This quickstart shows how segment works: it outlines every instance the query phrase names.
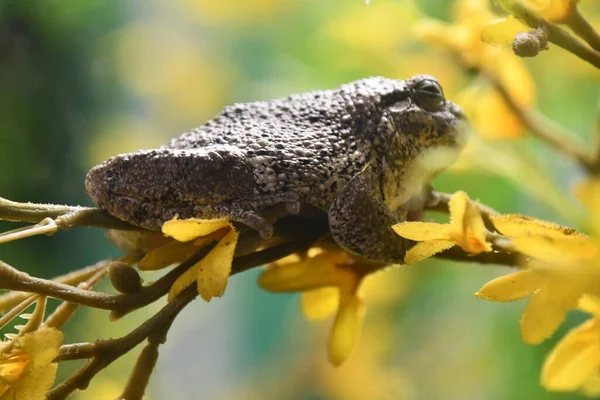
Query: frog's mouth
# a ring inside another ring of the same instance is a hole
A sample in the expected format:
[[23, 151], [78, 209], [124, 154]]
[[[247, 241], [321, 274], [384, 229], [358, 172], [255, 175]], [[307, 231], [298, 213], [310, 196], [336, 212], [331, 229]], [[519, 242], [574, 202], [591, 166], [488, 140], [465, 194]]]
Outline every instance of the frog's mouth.
[[[88, 173], [86, 179], [86, 189], [90, 197], [97, 206], [117, 218], [128, 223], [150, 230], [159, 230], [164, 220], [172, 218], [176, 216], [193, 215], [196, 204], [180, 200], [171, 190], [160, 193], [149, 189], [144, 191], [143, 188], [149, 188], [150, 184], [144, 185], [145, 179], [148, 174], [139, 174], [140, 190], [123, 190], [128, 187], [133, 188], [138, 186], [131, 183], [136, 180], [128, 176], [129, 185], [123, 185], [122, 181], [126, 172], [115, 165], [117, 160], [127, 159], [119, 155], [91, 169]], [[161, 171], [155, 173], [160, 176]], [[156, 197], [155, 194], [162, 194]]]

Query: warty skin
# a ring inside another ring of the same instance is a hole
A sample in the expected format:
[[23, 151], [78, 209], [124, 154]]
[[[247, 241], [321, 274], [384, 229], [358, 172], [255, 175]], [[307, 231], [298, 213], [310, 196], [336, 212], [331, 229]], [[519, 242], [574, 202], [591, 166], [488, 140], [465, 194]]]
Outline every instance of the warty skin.
[[285, 203], [289, 212], [294, 213], [305, 203], [326, 211], [333, 237], [344, 249], [374, 261], [402, 263], [409, 242], [393, 233], [391, 225], [406, 220], [408, 211], [420, 210], [427, 198], [431, 179], [454, 161], [466, 143], [465, 118], [461, 108], [443, 97], [442, 89], [433, 77], [421, 75], [404, 80], [392, 80], [379, 77], [363, 79], [343, 85], [336, 89], [299, 94], [280, 99], [229, 106], [206, 124], [183, 134], [158, 150], [144, 150], [114, 157], [90, 170], [86, 180], [87, 191], [97, 205], [119, 219], [150, 230], [159, 230], [164, 222], [175, 217], [205, 219], [227, 217], [258, 230], [264, 239], [272, 234], [272, 222], [260, 215], [265, 207]]

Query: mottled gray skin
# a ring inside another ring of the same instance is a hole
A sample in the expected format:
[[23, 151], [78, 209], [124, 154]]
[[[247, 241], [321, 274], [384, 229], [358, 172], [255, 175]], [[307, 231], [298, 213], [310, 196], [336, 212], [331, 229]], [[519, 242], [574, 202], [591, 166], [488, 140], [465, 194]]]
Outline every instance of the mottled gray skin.
[[209, 218], [228, 217], [258, 230], [265, 239], [272, 234], [272, 222], [261, 216], [261, 209], [286, 202], [288, 212], [295, 213], [302, 204], [309, 204], [327, 212], [333, 237], [345, 249], [374, 261], [402, 263], [408, 242], [395, 234], [390, 226], [406, 219], [408, 211], [422, 209], [431, 179], [452, 162], [467, 141], [459, 129], [465, 117], [459, 107], [435, 94], [438, 83], [431, 76], [415, 76], [403, 81], [375, 77], [352, 82], [333, 90], [312, 92], [269, 101], [229, 106], [207, 123], [172, 140], [170, 144], [161, 148], [116, 156], [90, 170], [86, 182], [87, 191], [98, 206], [120, 219], [151, 230], [159, 230], [162, 223], [173, 218]]

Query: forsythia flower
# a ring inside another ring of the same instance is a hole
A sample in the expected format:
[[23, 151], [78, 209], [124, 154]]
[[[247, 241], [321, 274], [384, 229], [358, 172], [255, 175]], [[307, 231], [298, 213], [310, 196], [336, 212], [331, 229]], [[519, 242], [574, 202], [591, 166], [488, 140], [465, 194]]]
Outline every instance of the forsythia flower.
[[498, 3], [508, 12], [512, 14], [505, 18], [501, 18], [490, 22], [482, 28], [481, 34], [481, 38], [484, 42], [492, 44], [512, 44], [515, 38], [518, 33], [531, 31], [531, 27], [520, 21], [518, 17], [525, 11], [537, 13], [542, 17], [554, 22], [564, 22], [570, 17], [577, 7], [579, 0], [498, 0]]
[[591, 313], [593, 317], [565, 335], [548, 356], [542, 369], [541, 382], [546, 389], [565, 391], [580, 389], [585, 393], [591, 396], [600, 396], [600, 297], [584, 295], [579, 302], [579, 309]]
[[[586, 236], [564, 227], [527, 217], [510, 215], [492, 218], [494, 225], [499, 232], [511, 238], [512, 244], [522, 253], [535, 259], [528, 263], [528, 270], [517, 272], [495, 279], [482, 287], [476, 296], [493, 301], [508, 302], [532, 296], [521, 320], [522, 339], [528, 343], [536, 344], [541, 342], [555, 331], [565, 318], [567, 310], [575, 308], [583, 293], [600, 294], [600, 238]], [[579, 198], [591, 200], [588, 204], [592, 216], [598, 215], [597, 207], [593, 202], [594, 196], [600, 189], [600, 183], [596, 181], [585, 184], [580, 191]]]
[[29, 333], [10, 341], [0, 343], [0, 400], [41, 400], [46, 398], [46, 394], [53, 384], [56, 376], [57, 364], [52, 362], [58, 354], [63, 341], [63, 335], [60, 331], [50, 328], [45, 328]]
[[528, 9], [537, 13], [542, 17], [554, 22], [565, 22], [574, 11], [576, 8], [580, 0], [497, 0], [499, 5], [505, 9], [508, 12], [518, 17], [524, 9]]
[[179, 277], [174, 283], [168, 295], [169, 301], [193, 282], [197, 282], [198, 292], [205, 301], [209, 301], [214, 297], [220, 297], [224, 293], [231, 270], [234, 252], [238, 241], [238, 233], [227, 219], [203, 220], [194, 218], [183, 220], [174, 219], [163, 224], [162, 230], [165, 235], [172, 237], [177, 240], [166, 244], [151, 251], [139, 262], [138, 267], [142, 270], [156, 270], [187, 259], [200, 249], [217, 240], [216, 246], [204, 257]]
[[[309, 318], [322, 318], [337, 309], [329, 341], [329, 361], [336, 366], [341, 365], [352, 353], [359, 339], [365, 309], [363, 301], [359, 294], [359, 289], [364, 277], [373, 270], [361, 264], [354, 264], [352, 258], [346, 253], [342, 251], [320, 253], [291, 263], [280, 262], [263, 272], [258, 282], [261, 287], [272, 292], [291, 292], [302, 291], [306, 292], [303, 298], [303, 309]], [[316, 291], [314, 289], [326, 289]]]
[[405, 263], [411, 264], [430, 257], [457, 244], [470, 254], [477, 254], [483, 252], [488, 252], [492, 250], [491, 244], [486, 241], [487, 232], [477, 204], [470, 201], [469, 196], [464, 192], [460, 191], [454, 194], [450, 202], [450, 224], [444, 224], [425, 222], [406, 222], [398, 224], [392, 227], [398, 235], [408, 239], [420, 242], [406, 252]]

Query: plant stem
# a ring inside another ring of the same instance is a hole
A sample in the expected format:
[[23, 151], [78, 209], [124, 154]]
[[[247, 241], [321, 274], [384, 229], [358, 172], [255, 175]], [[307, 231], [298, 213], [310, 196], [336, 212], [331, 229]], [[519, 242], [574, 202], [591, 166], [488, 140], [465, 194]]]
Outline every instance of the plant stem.
[[574, 7], [565, 22], [566, 25], [577, 35], [584, 40], [593, 48], [598, 51], [600, 51], [600, 35], [594, 28], [585, 18], [580, 12], [578, 8]]

